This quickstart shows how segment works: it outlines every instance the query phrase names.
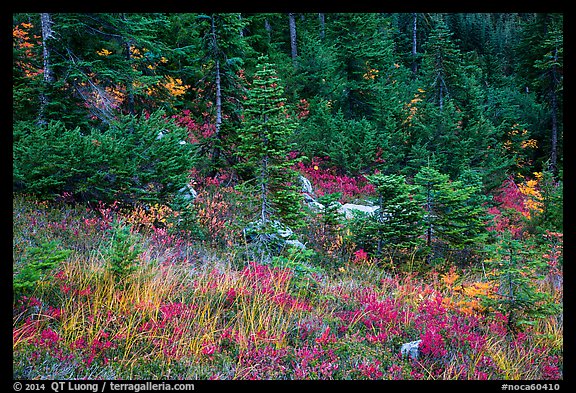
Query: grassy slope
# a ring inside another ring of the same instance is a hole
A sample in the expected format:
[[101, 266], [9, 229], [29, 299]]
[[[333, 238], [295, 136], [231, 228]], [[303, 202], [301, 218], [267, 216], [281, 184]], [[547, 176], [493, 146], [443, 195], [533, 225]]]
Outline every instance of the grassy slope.
[[[55, 240], [59, 248], [73, 250], [72, 254], [34, 284], [36, 288], [13, 304], [13, 328], [14, 378], [79, 379], [148, 379], [562, 379], [563, 360], [563, 326], [560, 318], [546, 318], [513, 339], [507, 334], [503, 315], [484, 311], [477, 297], [490, 292], [474, 273], [458, 271], [422, 274], [390, 273], [369, 263], [346, 262], [338, 269], [302, 269], [275, 267], [242, 258], [239, 246], [212, 248], [197, 241], [188, 241], [153, 226], [144, 212], [123, 217], [143, 230], [125, 240], [131, 248], [139, 246], [137, 269], [119, 281], [107, 265], [114, 248], [109, 227], [117, 213], [103, 207], [98, 215], [80, 206], [52, 205], [16, 195], [14, 202], [14, 280], [31, 259], [29, 249]], [[402, 343], [422, 339], [420, 358], [411, 360], [399, 354]], [[287, 263], [294, 267], [306, 266], [307, 261], [294, 255]]]

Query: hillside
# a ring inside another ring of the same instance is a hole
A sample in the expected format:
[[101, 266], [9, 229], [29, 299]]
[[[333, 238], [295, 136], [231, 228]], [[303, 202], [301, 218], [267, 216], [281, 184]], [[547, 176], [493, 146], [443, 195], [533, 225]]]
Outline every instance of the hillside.
[[13, 13], [13, 379], [261, 380], [564, 380], [563, 317], [563, 14], [552, 13]]

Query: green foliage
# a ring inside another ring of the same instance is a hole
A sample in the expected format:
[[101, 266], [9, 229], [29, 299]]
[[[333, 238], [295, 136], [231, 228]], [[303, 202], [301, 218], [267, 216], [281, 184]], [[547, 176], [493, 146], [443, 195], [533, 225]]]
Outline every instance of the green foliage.
[[564, 211], [563, 206], [563, 182], [562, 178], [556, 179], [551, 171], [547, 170], [542, 172], [542, 177], [539, 182], [539, 186], [541, 198], [541, 212], [535, 211], [529, 222], [529, 229], [536, 233], [543, 234], [548, 230], [552, 231], [563, 232]]
[[346, 173], [358, 173], [371, 167], [374, 163], [378, 146], [375, 142], [378, 138], [377, 129], [375, 124], [366, 119], [346, 119], [343, 111], [339, 109], [334, 114], [331, 108], [331, 103], [326, 101], [320, 101], [311, 103], [311, 113], [298, 132], [295, 137], [299, 147], [307, 156], [330, 157], [332, 163]]
[[325, 194], [317, 198], [317, 202], [323, 205], [323, 208], [318, 212], [321, 216], [321, 222], [324, 228], [325, 233], [331, 232], [332, 229], [341, 222], [342, 218], [342, 213], [339, 212], [340, 207], [340, 203], [338, 202], [342, 197], [342, 193], [340, 192]]
[[105, 259], [107, 269], [113, 276], [117, 283], [120, 283], [125, 286], [129, 283], [129, 276], [139, 268], [139, 256], [143, 250], [140, 244], [140, 238], [132, 229], [130, 225], [124, 223], [119, 220], [115, 220], [110, 230], [110, 240], [103, 254]]
[[461, 52], [454, 41], [453, 34], [449, 29], [442, 15], [436, 15], [433, 22], [434, 24], [424, 48], [425, 52], [422, 63], [422, 68], [423, 78], [431, 101], [438, 105], [442, 110], [444, 101], [448, 95], [457, 99], [461, 97], [463, 80], [464, 80]]
[[67, 259], [73, 250], [60, 249], [57, 241], [43, 242], [39, 247], [32, 247], [26, 250], [23, 260], [23, 267], [13, 278], [13, 289], [16, 300], [22, 296], [31, 293], [38, 288], [39, 283], [46, 279], [46, 275], [60, 263]]
[[259, 206], [259, 216], [264, 230], [275, 216], [285, 224], [294, 227], [303, 225], [299, 191], [296, 171], [290, 168], [296, 163], [296, 159], [289, 159], [288, 155], [294, 146], [289, 141], [296, 125], [296, 121], [292, 118], [285, 105], [286, 100], [283, 96], [283, 90], [273, 64], [268, 63], [265, 58], [261, 58], [256, 71], [252, 85], [248, 92], [248, 98], [245, 104], [245, 112], [243, 126], [239, 133], [240, 142], [237, 153], [242, 162], [237, 166], [250, 172], [252, 178], [256, 178]]
[[82, 134], [79, 128], [68, 130], [62, 122], [52, 121], [45, 126], [38, 126], [30, 122], [19, 122], [14, 126], [13, 175], [14, 189], [51, 198], [64, 192], [71, 193], [83, 200], [111, 202], [117, 200], [126, 203], [133, 203], [139, 200], [151, 203], [169, 202], [177, 191], [187, 184], [187, 170], [191, 168], [194, 158], [192, 145], [186, 142], [186, 131], [163, 117], [160, 111], [147, 118], [123, 116], [104, 132], [93, 130], [88, 134]]
[[419, 204], [413, 197], [416, 187], [407, 184], [404, 175], [385, 175], [380, 173], [367, 176], [368, 180], [375, 186], [379, 208], [373, 215], [359, 217], [361, 224], [356, 227], [355, 242], [363, 246], [365, 250], [375, 254], [378, 258], [382, 258], [384, 253], [392, 259], [398, 250], [406, 250], [421, 244], [422, 225], [421, 220], [424, 212]]
[[281, 255], [273, 257], [270, 263], [272, 266], [282, 268], [288, 268], [293, 270], [295, 277], [299, 279], [316, 274], [324, 273], [322, 269], [316, 266], [311, 266], [308, 262], [314, 255], [314, 250], [302, 249], [295, 247], [291, 247], [286, 250], [285, 255]]
[[340, 72], [344, 84], [337, 86], [338, 91], [342, 91], [337, 108], [342, 110], [346, 119], [371, 119], [374, 115], [375, 86], [379, 78], [384, 78], [389, 67], [394, 65], [393, 51], [394, 43], [390, 34], [389, 20], [381, 14], [373, 13], [351, 13], [347, 14], [339, 14], [334, 19], [327, 34], [333, 41], [341, 68]]
[[429, 248], [434, 240], [439, 240], [457, 248], [481, 244], [487, 237], [486, 225], [487, 221], [487, 213], [482, 205], [484, 201], [479, 191], [478, 184], [465, 184], [461, 181], [450, 181], [449, 176], [429, 167], [422, 167], [415, 177], [414, 182], [420, 188], [416, 198], [424, 206], [425, 214], [422, 221], [426, 232], [426, 243]]
[[493, 269], [493, 274], [489, 275], [489, 280], [495, 282], [499, 289], [496, 298], [487, 298], [483, 300], [484, 304], [500, 311], [508, 318], [508, 328], [511, 333], [516, 333], [524, 329], [525, 325], [534, 325], [538, 319], [557, 314], [562, 311], [560, 306], [554, 302], [550, 294], [538, 289], [538, 282], [543, 280], [549, 268], [537, 249], [533, 244], [527, 244], [527, 238], [523, 241], [514, 238], [507, 232], [498, 237], [497, 243], [487, 246], [489, 259], [485, 263], [488, 267]]

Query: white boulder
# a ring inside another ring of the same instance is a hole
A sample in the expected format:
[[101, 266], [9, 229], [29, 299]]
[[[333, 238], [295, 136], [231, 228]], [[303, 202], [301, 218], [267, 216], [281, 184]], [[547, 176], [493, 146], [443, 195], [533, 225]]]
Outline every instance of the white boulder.
[[354, 214], [359, 212], [365, 214], [370, 215], [374, 214], [375, 211], [379, 209], [379, 206], [371, 206], [355, 204], [350, 203], [346, 203], [340, 208], [340, 212], [344, 215], [346, 219], [352, 219], [354, 216]]
[[422, 341], [423, 340], [417, 340], [415, 341], [409, 342], [402, 345], [401, 350], [401, 354], [404, 356], [408, 356], [413, 359], [417, 359], [419, 354], [419, 347]]

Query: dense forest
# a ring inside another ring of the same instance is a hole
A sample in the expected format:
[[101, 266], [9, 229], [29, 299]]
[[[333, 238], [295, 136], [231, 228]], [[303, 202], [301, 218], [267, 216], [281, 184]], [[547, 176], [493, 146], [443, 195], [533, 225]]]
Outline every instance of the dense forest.
[[502, 379], [563, 380], [563, 14], [556, 13], [20, 13], [12, 15], [13, 51], [13, 377], [19, 379]]

